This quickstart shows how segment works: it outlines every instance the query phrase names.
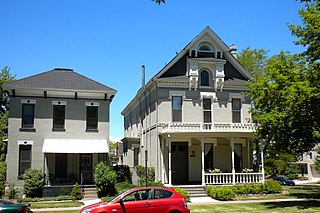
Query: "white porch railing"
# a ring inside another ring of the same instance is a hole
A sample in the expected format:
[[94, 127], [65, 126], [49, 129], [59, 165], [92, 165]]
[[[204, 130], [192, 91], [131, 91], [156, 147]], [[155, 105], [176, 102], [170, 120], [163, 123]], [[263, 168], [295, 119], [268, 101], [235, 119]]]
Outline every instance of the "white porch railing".
[[216, 123], [190, 122], [169, 122], [167, 123], [159, 123], [159, 127], [162, 127], [162, 132], [253, 132], [255, 129], [255, 124], [253, 123]]
[[219, 184], [223, 185], [225, 184], [252, 183], [260, 183], [263, 181], [263, 177], [262, 173], [235, 173], [235, 181], [233, 181], [233, 173], [205, 173], [205, 184], [209, 184], [207, 185], [214, 184]]

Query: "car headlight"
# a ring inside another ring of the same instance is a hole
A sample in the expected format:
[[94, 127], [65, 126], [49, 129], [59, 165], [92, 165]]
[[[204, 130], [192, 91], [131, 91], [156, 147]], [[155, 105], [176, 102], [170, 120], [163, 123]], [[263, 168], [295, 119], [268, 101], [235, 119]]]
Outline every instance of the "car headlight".
[[89, 208], [87, 209], [86, 209], [80, 213], [90, 213], [91, 211], [91, 209]]

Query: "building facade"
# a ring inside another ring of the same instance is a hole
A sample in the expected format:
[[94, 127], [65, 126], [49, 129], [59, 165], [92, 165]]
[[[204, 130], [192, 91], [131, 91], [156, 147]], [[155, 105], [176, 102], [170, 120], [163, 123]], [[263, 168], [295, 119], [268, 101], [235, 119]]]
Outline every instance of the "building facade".
[[70, 69], [57, 68], [50, 71], [15, 81], [3, 86], [9, 95], [10, 111], [9, 120], [7, 150], [7, 182], [16, 182], [16, 185], [22, 185], [23, 174], [27, 169], [32, 168], [41, 169], [46, 173], [46, 185], [71, 185], [75, 183], [90, 184], [94, 183], [94, 168], [96, 163], [100, 161], [107, 161], [109, 149], [109, 111], [111, 102], [116, 93], [114, 89], [99, 83], [77, 73]]
[[251, 99], [243, 93], [248, 91], [247, 82], [252, 76], [240, 64], [236, 58], [236, 48], [234, 44], [229, 48], [208, 26], [199, 34], [163, 68], [145, 84], [144, 79], [144, 65], [142, 69], [142, 86], [135, 96], [122, 112], [124, 119], [123, 157], [124, 163], [132, 167], [146, 164], [155, 168], [156, 180], [168, 185], [187, 184], [229, 184], [253, 182], [262, 182], [264, 178], [263, 166], [260, 167], [260, 171], [252, 171], [253, 165], [253, 154], [252, 141], [254, 137], [254, 126], [249, 112], [251, 105]]

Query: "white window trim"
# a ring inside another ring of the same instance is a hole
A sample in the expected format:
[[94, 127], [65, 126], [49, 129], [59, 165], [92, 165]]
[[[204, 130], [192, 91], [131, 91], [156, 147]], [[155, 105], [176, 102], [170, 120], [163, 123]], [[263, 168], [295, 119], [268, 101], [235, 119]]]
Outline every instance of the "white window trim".
[[18, 145], [33, 145], [33, 141], [25, 140], [18, 140]]
[[32, 99], [22, 99], [21, 102], [23, 104], [36, 104], [36, 100]]
[[99, 106], [99, 102], [85, 102], [85, 106]]
[[169, 91], [169, 98], [172, 99], [172, 96], [181, 96], [183, 101], [185, 98], [186, 100], [186, 91]]
[[65, 105], [68, 103], [65, 101], [52, 101], [52, 105]]

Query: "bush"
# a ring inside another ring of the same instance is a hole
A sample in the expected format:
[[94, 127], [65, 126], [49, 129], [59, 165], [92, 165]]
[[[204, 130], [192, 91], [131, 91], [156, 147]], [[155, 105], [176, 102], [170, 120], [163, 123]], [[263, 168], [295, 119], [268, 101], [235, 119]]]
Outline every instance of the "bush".
[[71, 200], [75, 200], [77, 199], [73, 196], [69, 195], [63, 195], [65, 196], [49, 197], [45, 197], [41, 198], [37, 197], [31, 198], [22, 198], [24, 199], [20, 198], [16, 200], [19, 202], [25, 203], [32, 202], [39, 202], [56, 201], [62, 201]]
[[17, 190], [15, 187], [15, 183], [9, 183], [8, 185], [8, 189], [7, 194], [6, 194], [9, 199], [13, 199], [17, 198], [18, 191]]
[[161, 182], [149, 182], [148, 180], [148, 186], [155, 186], [160, 187], [164, 187], [164, 184]]
[[235, 186], [234, 185], [235, 189], [236, 194], [262, 194], [263, 192], [263, 184], [247, 183], [249, 184], [241, 184]]
[[132, 183], [132, 180], [129, 166], [125, 165], [115, 165], [117, 166], [113, 166], [113, 168], [117, 175], [117, 182], [120, 183], [125, 182]]
[[210, 192], [214, 189], [214, 186], [213, 185], [210, 185], [206, 186], [206, 191], [210, 196]]
[[23, 176], [24, 182], [24, 193], [25, 193], [27, 197], [42, 197], [42, 188], [45, 184], [45, 176], [44, 172], [40, 169], [29, 169], [27, 170], [26, 170]]
[[82, 198], [81, 189], [78, 183], [76, 182], [73, 188], [72, 187], [71, 196], [73, 196], [78, 200], [80, 200]]
[[264, 182], [263, 186], [263, 190], [265, 194], [273, 194], [278, 193], [282, 191], [282, 187], [280, 183], [277, 181], [272, 180], [268, 180]]
[[5, 184], [6, 168], [6, 163], [4, 162], [0, 162], [0, 197], [2, 197], [4, 193], [5, 188]]
[[95, 173], [94, 178], [95, 176], [95, 181], [97, 189], [98, 196], [100, 197], [108, 195], [112, 196], [116, 194], [115, 184], [117, 180], [117, 175], [115, 171], [113, 169], [102, 162], [101, 162], [97, 164], [95, 168]]
[[123, 182], [121, 183], [117, 183], [115, 184], [115, 188], [117, 192], [117, 194], [121, 194], [123, 192], [127, 190], [135, 187], [136, 186], [132, 184], [127, 182]]
[[232, 200], [236, 198], [236, 194], [234, 188], [235, 187], [229, 186], [223, 186], [221, 187], [216, 187], [212, 188], [211, 192], [210, 193], [210, 197], [214, 198], [213, 199], [225, 201]]
[[[146, 182], [146, 170], [144, 166], [139, 165], [135, 167], [137, 175], [138, 175], [139, 179], [138, 181], [140, 186], [144, 186]], [[154, 167], [148, 167], [147, 174], [148, 172], [148, 183], [150, 182], [154, 182], [155, 180], [155, 171]]]
[[70, 195], [70, 194], [69, 190], [65, 187], [62, 187], [60, 190], [60, 191], [59, 195], [63, 195], [61, 196], [66, 195]]
[[188, 192], [181, 188], [176, 187], [175, 189], [174, 187], [175, 191], [176, 191], [180, 194], [184, 196], [189, 203], [190, 201], [190, 196]]

